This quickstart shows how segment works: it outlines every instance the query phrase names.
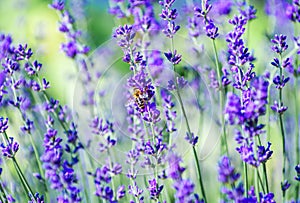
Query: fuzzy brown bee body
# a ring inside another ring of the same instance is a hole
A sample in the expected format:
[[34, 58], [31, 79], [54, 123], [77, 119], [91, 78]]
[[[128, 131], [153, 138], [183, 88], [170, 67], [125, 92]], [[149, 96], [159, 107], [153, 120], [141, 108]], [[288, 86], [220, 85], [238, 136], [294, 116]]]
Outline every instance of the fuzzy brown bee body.
[[144, 109], [146, 104], [149, 100], [149, 98], [146, 90], [144, 91], [143, 89], [143, 91], [138, 88], [134, 88], [133, 95], [136, 105], [141, 109]]

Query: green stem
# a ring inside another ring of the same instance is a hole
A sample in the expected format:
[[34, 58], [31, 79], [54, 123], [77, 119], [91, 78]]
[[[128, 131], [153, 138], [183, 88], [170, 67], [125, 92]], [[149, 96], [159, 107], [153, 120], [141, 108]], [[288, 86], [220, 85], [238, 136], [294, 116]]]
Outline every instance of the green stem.
[[264, 176], [266, 184], [267, 193], [269, 193], [268, 179], [267, 174], [266, 163], [263, 163], [263, 168]]
[[[198, 176], [198, 178], [201, 190], [204, 201], [207, 202], [207, 200], [205, 192], [203, 183], [201, 174], [201, 170], [199, 160], [196, 151], [195, 146], [193, 146], [193, 153], [196, 164]], [[180, 93], [179, 88], [176, 78], [177, 77], [174, 77], [174, 78], [175, 82], [177, 95], [179, 100], [180, 106], [184, 116], [185, 121], [189, 136], [191, 136], [192, 135], [188, 119], [186, 113]], [[171, 43], [172, 53], [174, 53], [174, 41], [172, 37], [171, 39]], [[175, 72], [175, 66], [173, 63], [173, 67], [174, 75], [175, 76], [176, 70]]]
[[90, 202], [89, 196], [90, 196], [87, 191], [88, 188], [89, 190], [89, 185], [87, 185], [86, 181], [87, 183], [88, 179], [84, 179], [85, 175], [86, 176], [84, 172], [83, 165], [84, 164], [79, 164], [80, 170], [82, 176], [82, 180], [84, 187], [84, 194], [87, 202]]
[[[282, 183], [284, 183], [286, 175], [286, 168], [285, 170], [286, 164], [286, 155], [285, 138], [285, 134], [283, 122], [282, 116], [284, 115], [281, 112], [279, 115], [280, 128], [282, 139], [282, 146], [283, 158], [282, 175], [283, 179]], [[279, 107], [282, 107], [282, 88], [280, 88], [279, 91]], [[280, 68], [280, 80], [282, 80], [283, 74], [283, 69], [282, 65], [280, 65], [279, 70]], [[282, 63], [282, 56], [280, 53], [280, 64], [283, 64]], [[285, 200], [285, 191], [281, 191], [283, 192], [283, 200]]]
[[32, 199], [27, 196], [31, 193], [30, 192], [26, 186], [26, 183], [24, 181], [17, 168], [15, 162], [13, 162], [13, 164], [17, 173], [18, 176], [20, 180], [24, 191], [26, 195], [29, 199], [30, 200]]
[[[40, 174], [43, 179], [43, 183], [45, 190], [45, 199], [48, 200], [47, 193], [47, 186], [45, 182], [45, 178], [43, 169], [42, 168], [41, 162], [39, 158], [40, 157], [36, 146], [32, 138], [32, 136], [31, 132], [28, 132], [31, 144], [33, 148], [34, 152], [38, 167], [39, 171]], [[24, 114], [22, 112], [19, 106], [17, 108], [21, 116], [24, 123], [26, 123], [26, 118]], [[17, 94], [15, 89], [14, 87], [12, 88], [15, 99], [16, 102], [17, 100]], [[13, 76], [11, 77], [13, 82], [13, 84], [15, 80]], [[28, 59], [27, 61], [29, 62]]]
[[255, 174], [255, 178], [254, 176], [255, 180], [254, 179], [255, 183], [255, 193], [257, 198], [259, 198], [259, 189], [258, 176], [256, 172]]
[[41, 163], [39, 157], [40, 157], [37, 149], [32, 138], [32, 134], [30, 132], [29, 135], [30, 141], [34, 151], [35, 157], [37, 161], [38, 166], [40, 174], [43, 180], [42, 180], [44, 188], [45, 188], [45, 194], [44, 192], [45, 200], [50, 201], [49, 197], [48, 196], [48, 190], [45, 178], [44, 171], [43, 171]]
[[16, 157], [12, 157], [12, 159], [15, 165], [17, 170], [24, 182], [29, 191], [32, 196], [32, 198], [36, 201], [33, 191], [30, 186], [21, 169], [16, 159], [14, 158]]
[[[266, 163], [263, 163], [263, 170], [265, 182], [267, 191], [267, 193], [269, 193], [269, 189], [268, 180], [267, 174]], [[256, 136], [258, 139], [259, 145], [261, 146], [262, 145], [260, 137], [258, 135]]]
[[[32, 190], [30, 186], [27, 181], [27, 180], [23, 174], [23, 173], [17, 161], [14, 156], [12, 157], [11, 158], [14, 164], [14, 166], [19, 177], [23, 186], [24, 190], [26, 191], [27, 195], [30, 194], [31, 194], [33, 199], [36, 201], [34, 194], [32, 191]], [[4, 133], [1, 135], [4, 135], [4, 139], [7, 145], [8, 145], [9, 141], [9, 139], [7, 134], [4, 130]], [[29, 198], [30, 200], [32, 199], [30, 198]]]
[[[296, 126], [295, 132], [296, 131], [295, 135], [296, 139], [295, 143], [296, 153], [296, 164], [299, 164], [300, 162], [300, 154], [299, 137], [300, 137], [299, 130], [299, 116], [298, 99], [298, 81], [296, 76], [295, 79], [294, 89], [295, 103], [295, 112], [296, 116], [295, 120]], [[295, 195], [297, 201], [299, 197], [299, 184], [296, 185], [296, 190]]]
[[[157, 190], [159, 186], [158, 171], [158, 155], [160, 154], [156, 154], [155, 159], [157, 160], [155, 160], [156, 162], [154, 172], [155, 177], [156, 181], [156, 188]], [[156, 143], [155, 137], [156, 138], [153, 124], [154, 123], [150, 122], [150, 125], [152, 133], [153, 144], [155, 145]], [[157, 197], [160, 198], [160, 197], [161, 196]], [[150, 112], [149, 113], [150, 115]]]
[[261, 178], [258, 168], [256, 168], [257, 174], [259, 181], [260, 184], [263, 191], [264, 194], [265, 192], [265, 191], [262, 179]]
[[193, 145], [193, 153], [195, 158], [197, 170], [198, 172], [198, 178], [201, 190], [202, 195], [205, 203], [207, 203], [208, 202], [206, 196], [205, 192], [202, 178], [201, 174], [201, 170], [199, 161], [195, 147]]
[[[1, 182], [0, 183], [0, 189], [6, 203], [8, 202], [6, 195]], [[2, 198], [0, 195], [1, 199], [1, 202], [3, 202]]]
[[248, 181], [248, 170], [247, 165], [244, 161], [243, 164], [244, 168], [245, 182], [245, 191], [248, 198], [248, 191], [249, 189], [248, 184], [249, 186]]
[[223, 139], [220, 139], [224, 141], [222, 143], [223, 147], [222, 147], [223, 149], [225, 144], [225, 150], [228, 157], [229, 157], [229, 152], [228, 148], [226, 132], [225, 123], [224, 117], [222, 113], [223, 111], [225, 99], [224, 96], [224, 88], [222, 88], [221, 68], [219, 65], [218, 53], [217, 52], [215, 40], [212, 39], [213, 49], [214, 51], [215, 63], [217, 70], [218, 79], [219, 83], [219, 105], [221, 116], [220, 114], [221, 120], [221, 124], [222, 132], [223, 134], [221, 135]]
[[[196, 164], [198, 174], [198, 178], [202, 194], [205, 202], [207, 202], [206, 196], [203, 183], [201, 174], [201, 170], [199, 160], [196, 151], [195, 146], [193, 146], [193, 153]], [[175, 81], [177, 93], [179, 100], [181, 108], [182, 111], [184, 116], [188, 132], [189, 136], [191, 136], [192, 135], [188, 120], [185, 110], [180, 93], [177, 81], [176, 79]]]
[[[285, 136], [283, 124], [282, 114], [280, 114], [279, 117], [280, 122], [280, 126], [282, 138], [282, 143], [283, 159], [283, 165], [282, 169], [283, 183], [285, 179], [286, 169], [285, 171], [286, 160], [286, 156], [285, 141]], [[285, 197], [285, 192], [283, 192], [283, 197]]]

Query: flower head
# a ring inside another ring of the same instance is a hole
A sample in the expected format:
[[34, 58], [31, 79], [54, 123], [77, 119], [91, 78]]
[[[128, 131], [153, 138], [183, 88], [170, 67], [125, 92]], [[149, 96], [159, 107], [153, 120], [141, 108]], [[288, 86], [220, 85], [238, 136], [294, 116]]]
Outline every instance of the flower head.
[[219, 162], [219, 178], [218, 178], [220, 182], [225, 183], [232, 183], [239, 179], [240, 175], [240, 174], [236, 172], [234, 167], [232, 166], [230, 161], [228, 157], [227, 156], [223, 156]]
[[272, 40], [271, 38], [271, 42], [275, 45], [272, 46], [272, 50], [277, 53], [280, 54], [281, 54], [285, 51], [287, 50], [288, 46], [286, 42], [287, 38], [287, 36], [281, 34], [279, 35], [276, 34]]

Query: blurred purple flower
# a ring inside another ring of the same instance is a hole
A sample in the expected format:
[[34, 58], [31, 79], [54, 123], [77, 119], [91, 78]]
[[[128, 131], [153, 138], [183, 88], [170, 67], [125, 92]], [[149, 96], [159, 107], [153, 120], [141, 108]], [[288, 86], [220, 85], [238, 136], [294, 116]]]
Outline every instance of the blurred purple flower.
[[264, 195], [264, 194], [260, 192], [259, 194], [259, 198], [261, 203], [276, 203], [276, 201], [274, 199], [274, 195], [273, 193], [269, 193]]
[[272, 50], [277, 53], [280, 54], [281, 54], [285, 51], [287, 50], [288, 46], [286, 42], [287, 36], [280, 34], [282, 35], [277, 35], [277, 33], [274, 37], [274, 39], [271, 39], [271, 41], [274, 45], [272, 46]]
[[234, 167], [231, 164], [230, 159], [226, 156], [222, 156], [220, 160], [218, 165], [219, 171], [218, 169], [219, 175], [218, 180], [223, 183], [233, 183], [239, 179], [240, 175], [240, 174], [236, 172]]
[[10, 138], [6, 141], [9, 143], [3, 144], [5, 143], [1, 143], [0, 147], [2, 148], [2, 155], [8, 158], [13, 158], [19, 149], [19, 145], [18, 142], [15, 142], [13, 137], [8, 137]]
[[62, 11], [63, 10], [64, 10], [65, 3], [64, 0], [53, 0], [52, 3], [53, 4], [48, 5], [51, 7], [56, 10]]

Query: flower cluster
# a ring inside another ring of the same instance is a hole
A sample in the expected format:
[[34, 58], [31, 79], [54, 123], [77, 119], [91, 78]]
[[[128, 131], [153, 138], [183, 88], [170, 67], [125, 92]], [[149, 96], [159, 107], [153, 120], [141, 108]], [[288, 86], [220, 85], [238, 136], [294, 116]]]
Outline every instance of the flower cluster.
[[208, 3], [208, 1], [206, 0], [204, 1], [202, 1], [202, 8], [195, 7], [194, 9], [195, 13], [194, 13], [196, 17], [198, 17], [203, 18], [203, 19], [205, 26], [204, 28], [207, 36], [210, 38], [214, 40], [215, 39], [219, 36], [219, 32], [218, 34], [219, 29], [215, 24], [213, 20], [210, 18], [209, 18], [208, 14], [209, 14], [212, 8], [212, 5]]
[[[165, 28], [161, 31], [169, 38], [173, 38], [175, 34], [179, 31], [180, 27], [179, 25], [176, 25], [175, 20], [176, 19], [178, 15], [177, 10], [172, 8], [173, 4], [174, 4], [175, 0], [161, 0], [163, 1], [159, 1], [159, 3], [163, 8], [161, 13], [160, 14], [161, 20], [162, 18], [167, 24], [166, 26], [162, 26]], [[175, 56], [175, 53], [174, 54]]]
[[169, 165], [167, 171], [167, 177], [173, 180], [174, 181], [173, 186], [176, 191], [174, 195], [176, 202], [180, 203], [189, 202], [197, 202], [199, 203], [204, 201], [200, 200], [198, 195], [195, 192], [194, 194], [195, 186], [190, 179], [184, 179], [182, 175], [183, 173], [186, 169], [180, 165], [182, 161], [181, 159], [177, 154], [171, 153], [168, 158], [168, 161]]
[[[247, 202], [254, 203], [258, 201], [255, 192], [255, 187], [253, 186], [248, 190], [250, 191], [245, 191], [244, 188], [243, 183], [241, 182], [236, 186], [240, 178], [240, 174], [236, 172], [235, 168], [232, 165], [228, 157], [227, 156], [223, 156], [220, 161], [219, 164], [219, 181], [224, 184], [226, 184], [226, 187], [223, 187], [221, 191], [226, 195], [226, 201], [243, 202]], [[261, 192], [259, 194], [259, 202], [275, 202], [273, 193], [269, 193], [265, 194]], [[244, 193], [246, 192], [247, 194]]]
[[[58, 99], [56, 93], [56, 78], [52, 78], [51, 85], [47, 78], [48, 70], [47, 56], [52, 50], [48, 43], [35, 44], [37, 39], [31, 38], [30, 43], [14, 44], [11, 35], [0, 34], [0, 132], [1, 136], [0, 147], [1, 152], [0, 163], [0, 202], [112, 202], [202, 203], [213, 202], [263, 203], [282, 202], [299, 202], [300, 181], [299, 110], [300, 40], [298, 27], [300, 20], [300, 1], [265, 0], [264, 4], [266, 15], [262, 14], [262, 5], [255, 2], [213, 0], [190, 1], [162, 0], [109, 0], [109, 12], [119, 24], [113, 28], [113, 24], [106, 21], [107, 15], [101, 15], [102, 23], [91, 20], [98, 4], [86, 7], [87, 1], [76, 1], [54, 0], [48, 6], [58, 14], [58, 29], [66, 39], [59, 43], [64, 56], [75, 68], [63, 82], [68, 93], [75, 81], [74, 74], [78, 75], [79, 82], [74, 90], [74, 102], [80, 101], [79, 109], [63, 96]], [[97, 43], [110, 31], [112, 40], [101, 46]], [[46, 51], [36, 55], [34, 50], [41, 45], [46, 46]], [[79, 13], [75, 6], [94, 12]], [[39, 9], [48, 9], [46, 3], [41, 3]], [[89, 36], [100, 36], [96, 41]], [[45, 16], [43, 11], [39, 18], [43, 20]]]

